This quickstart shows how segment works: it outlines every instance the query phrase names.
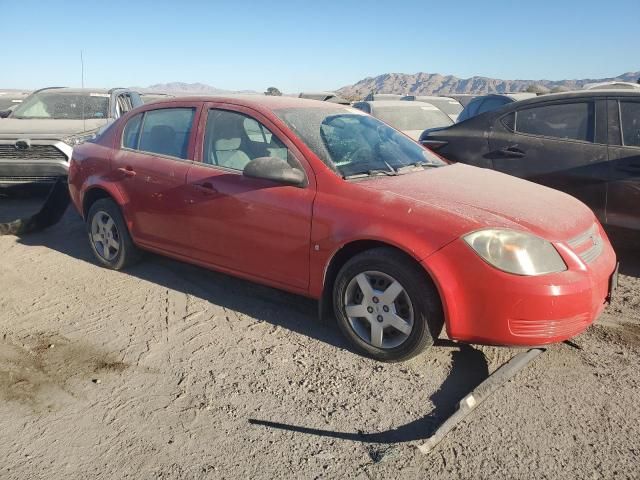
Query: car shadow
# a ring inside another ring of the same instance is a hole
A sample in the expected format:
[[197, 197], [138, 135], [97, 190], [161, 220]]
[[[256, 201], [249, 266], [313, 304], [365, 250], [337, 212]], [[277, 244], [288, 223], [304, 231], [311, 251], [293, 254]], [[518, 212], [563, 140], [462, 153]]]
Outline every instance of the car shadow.
[[453, 347], [451, 371], [440, 387], [430, 398], [434, 408], [427, 415], [408, 423], [386, 431], [370, 433], [359, 432], [344, 432], [293, 425], [274, 421], [258, 419], [249, 419], [250, 424], [307, 434], [346, 440], [368, 443], [391, 444], [423, 440], [430, 437], [449, 416], [455, 412], [460, 400], [489, 376], [487, 360], [483, 352], [468, 344], [459, 344], [446, 340], [437, 340], [435, 347]]
[[619, 228], [607, 228], [607, 233], [612, 244], [615, 250], [620, 264], [619, 271], [621, 274], [637, 278], [640, 278], [640, 232], [633, 231]]
[[[161, 286], [165, 288], [186, 294], [251, 317], [257, 321], [273, 324], [342, 349], [352, 350], [346, 340], [339, 334], [337, 326], [329, 321], [319, 320], [317, 301], [234, 277], [146, 252], [141, 262], [120, 272], [124, 275], [129, 275]], [[59, 223], [45, 230], [18, 237], [20, 244], [28, 246], [43, 246], [91, 264], [98, 268], [89, 246], [83, 221], [74, 209], [69, 208]]]

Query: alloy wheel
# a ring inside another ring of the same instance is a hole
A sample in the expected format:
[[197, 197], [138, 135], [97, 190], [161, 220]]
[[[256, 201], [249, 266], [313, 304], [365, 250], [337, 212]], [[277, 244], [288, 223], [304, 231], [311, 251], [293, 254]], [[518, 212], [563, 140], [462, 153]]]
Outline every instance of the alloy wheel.
[[103, 211], [99, 211], [92, 217], [91, 228], [91, 240], [95, 250], [104, 260], [111, 261], [117, 256], [120, 249], [121, 239], [116, 224], [109, 214]]
[[412, 332], [414, 323], [414, 312], [409, 296], [404, 287], [393, 277], [385, 273], [377, 271], [366, 271], [360, 273], [351, 279], [345, 291], [344, 298], [344, 309], [352, 330], [363, 340], [376, 348], [389, 349], [397, 347], [404, 343]]

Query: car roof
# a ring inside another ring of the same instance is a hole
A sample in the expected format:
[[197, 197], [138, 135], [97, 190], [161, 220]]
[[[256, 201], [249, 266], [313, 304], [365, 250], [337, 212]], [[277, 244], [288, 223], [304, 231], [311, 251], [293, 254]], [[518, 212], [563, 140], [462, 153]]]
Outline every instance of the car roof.
[[123, 88], [86, 88], [64, 87], [47, 87], [35, 91], [32, 93], [38, 93], [44, 91], [48, 91], [53, 90], [68, 93], [88, 94], [93, 93], [106, 94], [110, 94], [117, 91], [128, 91], [131, 89]]
[[628, 97], [640, 99], [640, 90], [618, 89], [596, 89], [594, 90], [579, 90], [567, 92], [562, 92], [542, 95], [522, 100], [518, 102], [519, 106], [524, 105], [535, 104], [555, 100], [571, 99], [609, 97], [613, 96], [620, 97]]
[[355, 102], [358, 103], [364, 103], [369, 104], [372, 108], [388, 107], [411, 108], [422, 108], [429, 103], [425, 102], [421, 102], [401, 100], [384, 100], [380, 101], [369, 101]]
[[248, 106], [259, 110], [263, 109], [270, 110], [290, 108], [350, 108], [350, 106], [327, 102], [288, 96], [275, 96], [243, 94], [228, 95], [198, 96], [186, 96], [164, 99], [153, 102], [153, 106], [183, 102], [217, 102]]
[[425, 95], [409, 95], [406, 97], [412, 97], [416, 100], [414, 101], [435, 100], [455, 100], [454, 98], [449, 96]]
[[511, 92], [499, 93], [495, 92], [497, 93], [492, 93], [478, 96], [477, 98], [496, 97], [502, 97], [511, 99], [517, 101], [537, 97], [537, 93], [527, 92]]

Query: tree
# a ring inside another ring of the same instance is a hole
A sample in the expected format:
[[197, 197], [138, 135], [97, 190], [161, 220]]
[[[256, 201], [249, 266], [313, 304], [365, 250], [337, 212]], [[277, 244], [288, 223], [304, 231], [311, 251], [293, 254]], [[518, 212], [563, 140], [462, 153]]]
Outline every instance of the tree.
[[266, 92], [264, 92], [265, 95], [270, 96], [282, 96], [282, 94], [280, 90], [275, 87], [269, 87]]
[[560, 85], [553, 88], [552, 88], [550, 93], [556, 93], [567, 92], [571, 90], [568, 87]]
[[525, 91], [529, 93], [542, 94], [550, 93], [549, 92], [549, 90], [545, 87], [541, 85], [537, 84], [530, 84]]

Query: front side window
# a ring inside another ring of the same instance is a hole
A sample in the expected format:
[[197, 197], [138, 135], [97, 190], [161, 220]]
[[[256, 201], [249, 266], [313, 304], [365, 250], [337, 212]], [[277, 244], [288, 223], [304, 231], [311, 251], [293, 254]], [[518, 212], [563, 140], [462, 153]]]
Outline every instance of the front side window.
[[203, 156], [204, 163], [240, 171], [253, 159], [261, 157], [276, 157], [291, 163], [286, 146], [268, 129], [253, 118], [233, 111], [211, 109], [208, 114]]
[[517, 112], [515, 128], [517, 132], [546, 137], [585, 141], [593, 141], [593, 126], [594, 122], [593, 103], [589, 102], [557, 104], [524, 109]]
[[620, 108], [621, 120], [623, 139], [623, 145], [630, 146], [640, 147], [640, 102], [620, 101]]
[[175, 157], [183, 159], [187, 159], [187, 151], [195, 110], [194, 108], [169, 108], [165, 109], [152, 110], [145, 112], [142, 124], [142, 129], [138, 145], [138, 149], [142, 151]]
[[[325, 164], [344, 177], [366, 175], [407, 173], [421, 167], [437, 167], [447, 165], [439, 157], [376, 118], [362, 113], [352, 108], [325, 107], [327, 108], [296, 108], [276, 110], [275, 112]], [[408, 171], [402, 167], [412, 167]]]
[[60, 119], [71, 120], [94, 119], [104, 119], [108, 118], [110, 94], [105, 93], [80, 91], [76, 92], [64, 91], [53, 89], [35, 93], [31, 95], [15, 108], [11, 118], [26, 119]]

